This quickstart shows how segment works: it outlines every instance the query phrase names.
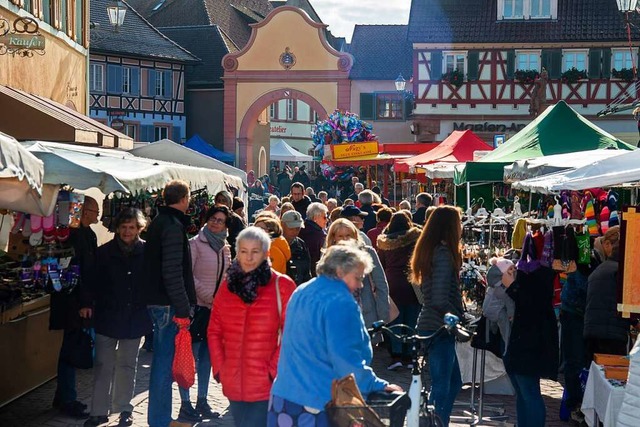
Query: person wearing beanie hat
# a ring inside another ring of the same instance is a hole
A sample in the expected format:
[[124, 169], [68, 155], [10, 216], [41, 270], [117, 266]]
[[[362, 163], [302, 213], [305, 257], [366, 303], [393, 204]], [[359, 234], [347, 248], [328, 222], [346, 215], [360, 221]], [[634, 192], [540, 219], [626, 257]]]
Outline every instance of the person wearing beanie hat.
[[508, 259], [500, 257], [491, 259], [489, 268], [486, 275], [487, 281], [487, 289], [483, 305], [483, 315], [486, 317], [488, 324], [487, 330], [499, 331], [504, 341], [504, 354], [508, 345], [511, 329], [511, 324], [515, 311], [515, 302], [507, 296], [506, 289], [514, 282], [516, 270], [514, 263]]

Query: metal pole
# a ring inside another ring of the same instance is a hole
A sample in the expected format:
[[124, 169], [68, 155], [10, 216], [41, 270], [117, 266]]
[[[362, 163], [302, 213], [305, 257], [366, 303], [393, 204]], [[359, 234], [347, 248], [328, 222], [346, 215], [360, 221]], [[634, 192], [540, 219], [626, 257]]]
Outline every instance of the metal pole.
[[466, 209], [469, 209], [471, 206], [471, 186], [470, 182], [468, 182], [466, 183], [467, 187], [466, 204]]

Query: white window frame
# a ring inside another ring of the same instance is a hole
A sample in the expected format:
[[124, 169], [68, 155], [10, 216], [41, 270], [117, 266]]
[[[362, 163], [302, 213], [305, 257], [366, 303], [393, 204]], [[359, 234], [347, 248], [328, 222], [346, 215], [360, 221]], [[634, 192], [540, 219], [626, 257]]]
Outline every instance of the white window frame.
[[287, 110], [286, 119], [289, 120], [294, 120], [294, 100], [292, 99], [287, 99], [286, 106]]
[[[631, 53], [628, 48], [613, 48], [611, 51], [611, 68], [619, 71], [621, 68], [632, 69], [634, 64], [637, 60], [637, 50], [635, 49]], [[622, 67], [618, 67], [616, 63], [616, 54], [622, 54], [623, 56], [622, 63]], [[627, 55], [631, 55], [629, 67], [627, 66], [628, 62], [627, 63], [628, 59]]]
[[154, 126], [154, 137], [155, 137], [154, 141], [158, 141], [164, 139], [169, 139], [169, 126]]
[[123, 133], [129, 136], [135, 141], [137, 141], [138, 133], [138, 125], [133, 123], [125, 123], [124, 126]]
[[[515, 50], [515, 70], [532, 70], [541, 71], [541, 50]], [[523, 68], [519, 66], [520, 62], [519, 57], [521, 55], [527, 55], [527, 67]], [[537, 67], [531, 67], [531, 56], [537, 56]]]
[[269, 110], [269, 118], [273, 120], [274, 119], [276, 119], [276, 111], [277, 113], [276, 103], [274, 103], [270, 105]]
[[[532, 0], [497, 0], [497, 11], [496, 9], [497, 20], [525, 20], [532, 19], [530, 20], [543, 19], [556, 19], [558, 15], [558, 0], [538, 0], [539, 9], [535, 13], [532, 9], [534, 5]], [[507, 5], [511, 5], [512, 10], [515, 10], [515, 6], [518, 1], [522, 1], [522, 15], [517, 15], [505, 16], [505, 8]], [[549, 15], [542, 15], [542, 6], [545, 1], [549, 1]]]
[[[588, 60], [589, 62], [588, 53], [588, 49], [569, 49], [563, 50], [562, 65], [562, 71], [564, 72], [574, 67], [579, 71], [586, 71], [588, 68]], [[583, 55], [584, 59], [584, 64], [582, 68], [577, 65], [577, 61], [571, 65], [568, 61], [570, 55]]]
[[122, 93], [125, 94], [130, 94], [131, 92], [131, 68], [129, 67], [122, 67]]
[[156, 71], [155, 76], [155, 96], [164, 98], [165, 97], [164, 82], [164, 73], [161, 71]]
[[[90, 63], [90, 92], [104, 92], [104, 64]], [[97, 76], [99, 76], [99, 86], [97, 83], [98, 81]], [[99, 70], [99, 72], [96, 71]]]
[[452, 56], [453, 60], [453, 64], [457, 66], [457, 57], [462, 55], [463, 59], [463, 67], [462, 72], [466, 77], [467, 71], [467, 51], [444, 51], [443, 53], [442, 70], [443, 74], [453, 70], [448, 70], [447, 63], [447, 58]]

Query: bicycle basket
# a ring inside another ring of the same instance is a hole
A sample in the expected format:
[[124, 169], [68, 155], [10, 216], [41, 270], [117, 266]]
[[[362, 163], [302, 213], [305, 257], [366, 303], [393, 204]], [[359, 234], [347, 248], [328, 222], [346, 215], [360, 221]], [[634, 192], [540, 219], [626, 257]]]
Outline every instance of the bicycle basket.
[[332, 381], [332, 400], [326, 405], [325, 409], [330, 422], [333, 427], [386, 427], [384, 425], [374, 410], [368, 406], [359, 390], [353, 374], [350, 374], [341, 379]]

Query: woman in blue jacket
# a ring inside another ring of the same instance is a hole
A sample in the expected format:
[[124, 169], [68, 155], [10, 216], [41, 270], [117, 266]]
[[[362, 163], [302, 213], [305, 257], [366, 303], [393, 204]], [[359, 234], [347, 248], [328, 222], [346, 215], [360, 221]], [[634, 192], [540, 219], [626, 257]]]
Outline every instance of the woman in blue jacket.
[[358, 304], [352, 294], [362, 288], [364, 279], [373, 267], [370, 255], [358, 247], [355, 241], [349, 240], [330, 246], [317, 265], [318, 277], [299, 287], [292, 296], [288, 305], [278, 368], [278, 375], [273, 386], [268, 418], [268, 427], [299, 425], [329, 426], [325, 406], [331, 399], [332, 381], [353, 373], [360, 390], [365, 397], [375, 391], [403, 391], [400, 387], [377, 377], [370, 366], [373, 354], [369, 336]]

